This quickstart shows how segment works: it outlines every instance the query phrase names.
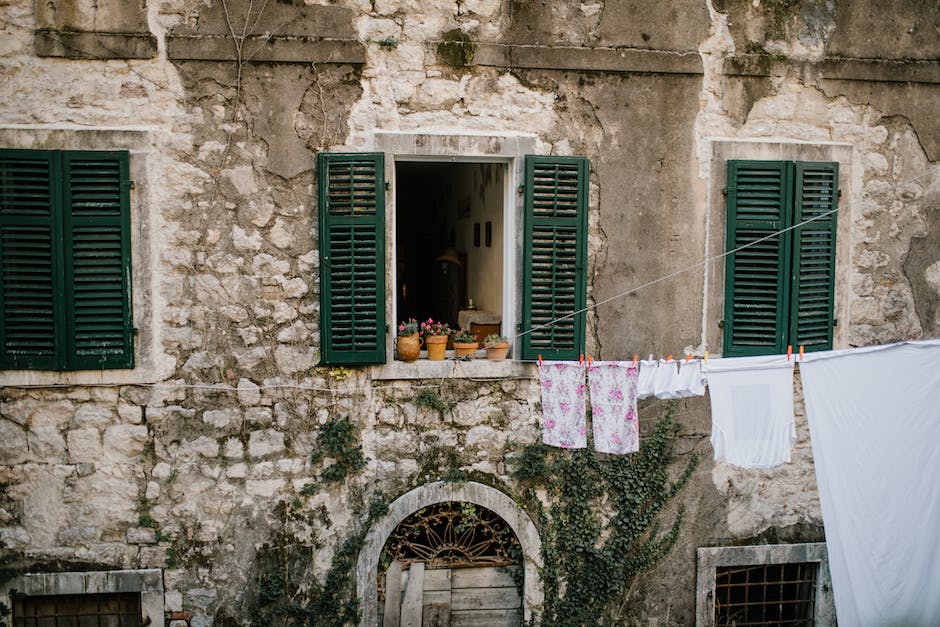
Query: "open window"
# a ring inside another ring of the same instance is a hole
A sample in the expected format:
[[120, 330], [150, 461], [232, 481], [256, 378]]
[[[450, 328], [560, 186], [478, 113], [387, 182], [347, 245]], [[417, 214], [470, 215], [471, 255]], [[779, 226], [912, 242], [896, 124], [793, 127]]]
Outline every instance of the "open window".
[[[432, 318], [465, 327], [476, 318], [486, 332], [498, 331], [513, 338], [516, 358], [575, 359], [584, 351], [585, 334], [587, 205], [589, 165], [585, 158], [526, 156], [522, 159], [420, 158], [404, 157], [386, 160], [385, 153], [325, 153], [318, 156], [318, 179], [321, 269], [321, 359], [326, 364], [376, 364], [388, 361], [386, 334], [391, 325], [386, 316], [388, 302], [396, 320]], [[394, 163], [395, 190], [388, 197], [395, 203], [394, 226], [386, 228], [386, 163]], [[522, 220], [516, 219], [511, 179], [519, 165]], [[386, 268], [386, 258], [392, 259], [394, 272]], [[385, 242], [386, 232], [395, 241]]]

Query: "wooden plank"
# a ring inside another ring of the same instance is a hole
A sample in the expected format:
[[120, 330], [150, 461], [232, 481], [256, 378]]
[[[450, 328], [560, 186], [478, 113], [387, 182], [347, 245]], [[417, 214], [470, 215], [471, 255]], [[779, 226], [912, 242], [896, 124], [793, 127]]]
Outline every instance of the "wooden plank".
[[451, 590], [452, 584], [452, 571], [449, 569], [426, 569], [424, 572], [424, 591]]
[[450, 627], [451, 623], [450, 617], [451, 611], [451, 591], [426, 591], [424, 594], [422, 611], [423, 615], [422, 620], [422, 627]]
[[505, 587], [501, 588], [472, 588], [452, 590], [452, 610], [489, 609], [513, 609], [521, 607], [521, 597], [515, 587]]
[[402, 563], [396, 560], [392, 562], [387, 570], [385, 580], [385, 601], [383, 623], [383, 627], [400, 627], [401, 611]]
[[401, 608], [401, 627], [421, 627], [422, 624], [423, 586], [425, 564], [418, 562], [411, 564], [408, 573], [408, 581], [403, 602]]
[[452, 577], [452, 588], [456, 589], [461, 588], [510, 587], [514, 586], [513, 571], [518, 572], [519, 567], [514, 566], [510, 567], [485, 567], [454, 569]]
[[491, 610], [451, 611], [451, 627], [517, 627], [523, 624], [522, 610], [518, 609], [513, 610]]

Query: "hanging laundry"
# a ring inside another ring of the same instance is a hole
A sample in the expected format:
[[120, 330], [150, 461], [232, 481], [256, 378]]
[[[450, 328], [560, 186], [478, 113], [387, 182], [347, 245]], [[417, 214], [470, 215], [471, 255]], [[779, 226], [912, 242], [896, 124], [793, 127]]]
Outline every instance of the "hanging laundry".
[[704, 396], [705, 390], [704, 379], [702, 373], [702, 362], [698, 359], [693, 359], [679, 364], [679, 372], [675, 382], [673, 392], [676, 398], [685, 398], [693, 396]]
[[538, 367], [540, 382], [543, 417], [543, 443], [562, 448], [586, 448], [586, 401], [585, 364], [576, 362], [552, 362], [546, 361], [540, 363]]
[[783, 356], [767, 356], [712, 359], [702, 367], [711, 394], [712, 434], [711, 439], [716, 461], [723, 459], [734, 465], [746, 468], [770, 468], [790, 461], [791, 447], [796, 438], [792, 394], [794, 362]]
[[677, 364], [675, 360], [660, 360], [654, 378], [654, 395], [659, 399], [673, 399], [678, 398], [675, 392], [678, 374]]
[[636, 452], [639, 447], [639, 429], [637, 413], [637, 382], [639, 374], [639, 367], [631, 362], [594, 362], [588, 369], [588, 378], [591, 400], [594, 446], [598, 452], [621, 454]]
[[940, 543], [936, 542], [940, 523], [940, 453], [940, 339], [872, 347], [806, 354], [800, 365], [838, 621], [842, 625], [940, 625]]
[[647, 359], [649, 360], [642, 360], [638, 362], [639, 372], [637, 386], [637, 395], [639, 399], [647, 398], [655, 395], [655, 377], [659, 363], [657, 360]]

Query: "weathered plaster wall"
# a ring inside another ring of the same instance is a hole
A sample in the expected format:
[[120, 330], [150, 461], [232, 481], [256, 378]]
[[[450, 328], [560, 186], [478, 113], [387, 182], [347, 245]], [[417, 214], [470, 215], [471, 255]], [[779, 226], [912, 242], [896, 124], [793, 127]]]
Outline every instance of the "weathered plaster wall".
[[[840, 239], [839, 335], [847, 346], [937, 335], [940, 324], [940, 262], [935, 102], [935, 57], [929, 38], [937, 10], [917, 3], [901, 5], [874, 29], [870, 10], [836, 2], [645, 2], [349, 1], [333, 4], [271, 3], [271, 13], [247, 15], [247, 2], [150, 1], [144, 14], [158, 51], [144, 59], [70, 60], [35, 56], [34, 28], [73, 26], [35, 11], [31, 0], [12, 0], [0, 6], [0, 123], [23, 131], [74, 127], [146, 129], [152, 139], [147, 176], [153, 218], [149, 259], [165, 369], [157, 384], [4, 388], [0, 399], [0, 569], [164, 567], [167, 610], [192, 613], [192, 625], [227, 624], [253, 606], [271, 545], [293, 543], [312, 580], [327, 570], [337, 545], [362, 525], [373, 496], [393, 497], [457, 467], [513, 492], [509, 460], [538, 437], [539, 403], [533, 368], [499, 381], [371, 379], [368, 370], [318, 369], [318, 279], [313, 165], [317, 151], [371, 149], [376, 132], [532, 134], [539, 154], [586, 154], [592, 161], [589, 273], [591, 302], [605, 300], [686, 267], [722, 248], [711, 166], [716, 141], [850, 145], [852, 157], [839, 217], [848, 235]], [[749, 472], [710, 462], [708, 403], [696, 399], [678, 404], [683, 454], [699, 450], [705, 457], [682, 496], [688, 524], [674, 552], [630, 591], [620, 611], [626, 623], [689, 624], [694, 614], [694, 549], [706, 544], [820, 539], [823, 533], [802, 404], [793, 463], [770, 472]], [[601, 305], [591, 316], [588, 347], [597, 358], [616, 359], [646, 352], [718, 351], [719, 263]], [[349, 415], [370, 464], [348, 484], [308, 493], [324, 467], [309, 460], [318, 432], [329, 418]], [[923, 60], [914, 83], [846, 78], [846, 65], [826, 65], [832, 56]], [[468, 68], [443, 64], [437, 43], [456, 27], [480, 45]], [[143, 8], [129, 5], [108, 16], [143, 29]], [[646, 431], [666, 408], [660, 400], [641, 405], [641, 421]]]

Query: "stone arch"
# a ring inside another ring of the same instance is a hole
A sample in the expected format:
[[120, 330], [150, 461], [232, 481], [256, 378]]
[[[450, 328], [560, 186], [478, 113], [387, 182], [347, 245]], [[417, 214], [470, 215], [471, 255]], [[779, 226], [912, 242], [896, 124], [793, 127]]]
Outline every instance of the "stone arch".
[[358, 596], [363, 614], [360, 623], [361, 627], [374, 627], [377, 621], [377, 596], [376, 575], [381, 552], [390, 535], [403, 520], [415, 512], [430, 505], [450, 501], [469, 502], [491, 510], [500, 516], [514, 532], [522, 548], [524, 580], [523, 601], [524, 619], [528, 622], [534, 618], [543, 601], [543, 594], [539, 569], [541, 565], [541, 543], [536, 527], [524, 511], [508, 496], [495, 488], [475, 482], [459, 484], [435, 482], [414, 489], [396, 499], [389, 507], [388, 513], [373, 525], [366, 537], [364, 545], [359, 554], [356, 571]]

